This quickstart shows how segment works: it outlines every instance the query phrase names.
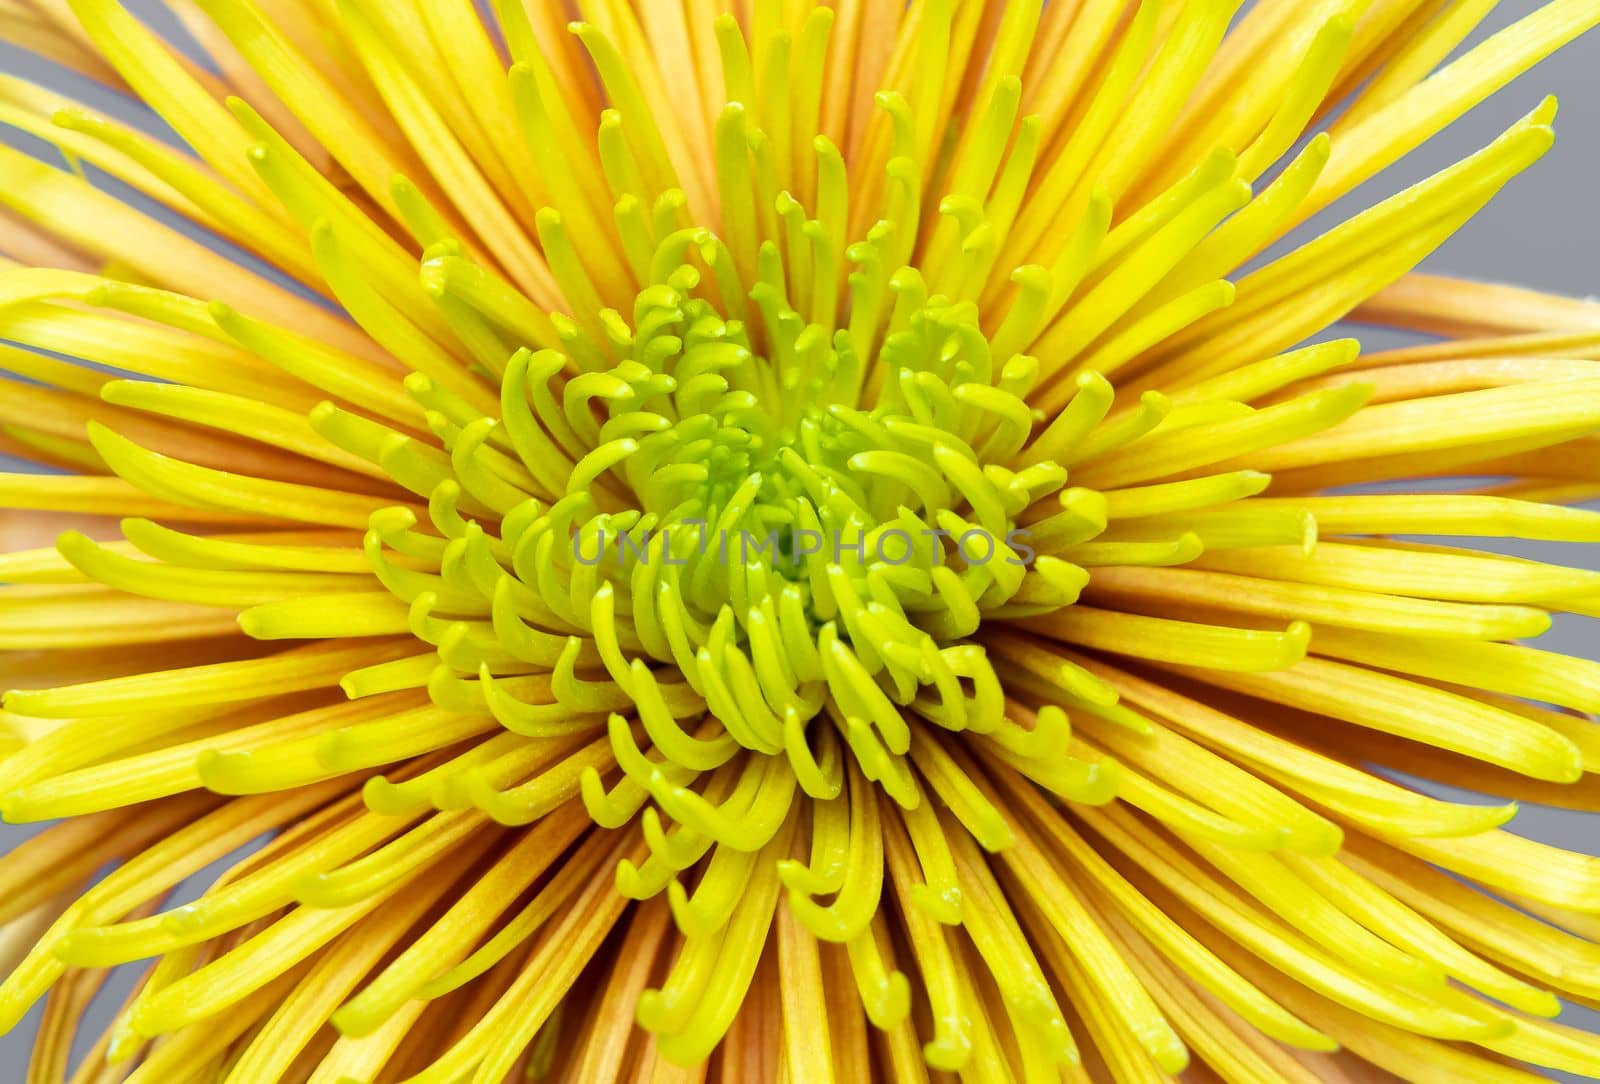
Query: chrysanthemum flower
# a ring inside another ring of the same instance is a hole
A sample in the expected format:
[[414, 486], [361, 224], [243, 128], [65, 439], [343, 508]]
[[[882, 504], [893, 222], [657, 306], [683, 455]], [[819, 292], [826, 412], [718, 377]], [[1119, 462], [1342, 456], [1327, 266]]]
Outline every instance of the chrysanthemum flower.
[[[1600, 811], [1600, 665], [1522, 645], [1560, 612], [1600, 616], [1600, 573], [1475, 552], [1418, 536], [1600, 541], [1600, 515], [1571, 507], [1600, 489], [1599, 305], [1419, 275], [1411, 269], [1551, 145], [1552, 100], [1472, 157], [1282, 255], [1274, 243], [1600, 19], [1596, 0], [1558, 0], [1433, 73], [1492, 3], [1263, 0], [1235, 23], [1239, 0], [528, 0], [183, 0], [172, 5], [211, 62], [189, 60], [112, 0], [10, 0], [0, 25], [35, 52], [137, 96], [175, 129], [184, 151], [21, 79], [0, 80], [0, 120], [57, 145], [65, 166], [0, 150], [0, 314], [3, 450], [64, 471], [3, 474], [1, 811], [9, 822], [58, 821], [0, 860], [0, 1026], [46, 1000], [29, 1082], [59, 1082], [86, 1006], [110, 968], [142, 961], [142, 978], [75, 1082], [614, 1081], [1118, 1080], [1533, 1082], [1536, 1066], [1600, 1073], [1600, 1041], [1552, 1021], [1562, 999], [1600, 1004], [1600, 862], [1507, 833], [1517, 800]], [[1347, 314], [1439, 335], [1437, 345], [1370, 355], [1325, 331]], [[1508, 805], [1460, 804], [1413, 790], [1388, 768], [1504, 797]], [[198, 898], [174, 890], [226, 859]]]

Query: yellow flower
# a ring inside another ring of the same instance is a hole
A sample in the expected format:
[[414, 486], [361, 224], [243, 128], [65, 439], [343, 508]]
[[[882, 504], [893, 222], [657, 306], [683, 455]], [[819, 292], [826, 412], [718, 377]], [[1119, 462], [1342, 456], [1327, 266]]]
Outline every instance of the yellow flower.
[[[1560, 612], [1600, 617], [1600, 573], [1397, 538], [1477, 536], [1599, 543], [1600, 435], [1600, 305], [1416, 274], [1415, 266], [1552, 143], [1550, 100], [1480, 152], [1278, 257], [1261, 253], [1600, 19], [1595, 0], [1557, 0], [1434, 72], [1493, 4], [1317, 0], [1144, 0], [183, 0], [172, 5], [210, 60], [193, 62], [111, 0], [13, 0], [0, 6], [7, 39], [143, 100], [188, 144], [181, 150], [21, 78], [0, 78], [0, 121], [55, 144], [65, 168], [0, 149], [0, 368], [0, 450], [63, 471], [2, 474], [0, 810], [8, 821], [58, 821], [0, 859], [0, 1026], [47, 998], [28, 1084], [57, 1083], [104, 969], [143, 961], [143, 978], [74, 1080], [89, 1084], [597, 1081], [1161, 1081], [1184, 1073], [1233, 1082], [1537, 1080], [1532, 1065], [1600, 1075], [1600, 1040], [1551, 1021], [1561, 1002], [1600, 1003], [1600, 862], [1503, 831], [1520, 799], [1600, 812], [1600, 664], [1522, 646]], [[1384, 354], [1318, 336], [1348, 314], [1437, 334], [1442, 342]], [[1430, 798], [1374, 765], [1504, 797], [1492, 806]], [[172, 891], [218, 861], [227, 869], [188, 903]]]

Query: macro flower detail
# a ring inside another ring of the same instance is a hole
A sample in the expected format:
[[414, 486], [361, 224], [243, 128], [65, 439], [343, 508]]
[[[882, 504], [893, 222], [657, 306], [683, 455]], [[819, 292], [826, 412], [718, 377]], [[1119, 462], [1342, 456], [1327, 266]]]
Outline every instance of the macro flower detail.
[[[1421, 274], [1416, 266], [1552, 145], [1553, 99], [1459, 164], [1316, 232], [1301, 228], [1596, 22], [1595, 0], [1557, 0], [1443, 65], [1494, 5], [1403, 0], [835, 0], [171, 0], [194, 51], [174, 46], [115, 0], [19, 0], [0, 7], [8, 41], [148, 107], [178, 141], [16, 76], [0, 76], [0, 121], [45, 142], [62, 163], [0, 147], [0, 450], [35, 466], [0, 476], [1, 815], [51, 823], [0, 859], [0, 1029], [44, 1005], [26, 1084], [975, 1081], [1537, 1081], [1540, 1066], [1600, 1077], [1600, 1039], [1553, 1020], [1563, 1003], [1600, 1004], [1600, 861], [1506, 831], [1521, 800], [1600, 813], [1600, 663], [1531, 647], [1557, 613], [1600, 618], [1600, 572], [1460, 548], [1460, 537], [1600, 543], [1600, 391], [1600, 304]], [[1329, 330], [1345, 318], [1426, 332], [1435, 342], [1373, 353]], [[89, 1002], [124, 964], [140, 976], [104, 1033], [85, 1035]], [[1434, 797], [1407, 776], [1497, 796], [1496, 805]]]

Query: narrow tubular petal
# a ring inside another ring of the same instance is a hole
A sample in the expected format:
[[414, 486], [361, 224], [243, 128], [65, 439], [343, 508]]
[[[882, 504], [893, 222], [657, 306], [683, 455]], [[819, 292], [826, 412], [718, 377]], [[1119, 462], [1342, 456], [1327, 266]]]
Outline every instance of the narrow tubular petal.
[[1274, 673], [1248, 674], [1186, 668], [1183, 672], [1207, 682], [1244, 692], [1273, 702], [1301, 708], [1473, 757], [1534, 778], [1560, 782], [1574, 782], [1583, 772], [1579, 748], [1560, 733], [1525, 718], [1458, 695], [1376, 671], [1320, 659], [1307, 659], [1291, 670]]

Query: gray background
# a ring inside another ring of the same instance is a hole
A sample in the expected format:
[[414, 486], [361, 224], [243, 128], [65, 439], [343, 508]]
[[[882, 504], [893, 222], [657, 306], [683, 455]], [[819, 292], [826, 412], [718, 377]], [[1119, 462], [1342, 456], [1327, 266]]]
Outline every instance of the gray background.
[[[1558, 54], [1341, 204], [1312, 226], [1377, 200], [1473, 152], [1534, 106], [1546, 92], [1562, 99], [1556, 148], [1422, 265], [1426, 270], [1526, 285], [1581, 296], [1600, 294], [1600, 206], [1595, 202], [1600, 163], [1600, 39], [1599, 30]], [[1591, 853], [1600, 853], [1600, 819], [1526, 805], [1512, 828], [1530, 837]], [[140, 120], [138, 108], [5, 45], [0, 45], [0, 72], [34, 78], [86, 96], [92, 104], [130, 120]], [[1600, 657], [1600, 625], [1566, 616], [1540, 645], [1572, 654]], [[38, 1017], [37, 1010], [19, 1029], [0, 1038], [0, 1084], [20, 1081]], [[1508, 552], [1600, 569], [1598, 547], [1526, 544], [1507, 548]], [[1504, 2], [1471, 39], [1475, 41], [1541, 6], [1534, 0]], [[125, 0], [132, 9], [168, 30], [175, 25], [156, 0]], [[1404, 337], [1370, 328], [1358, 332], [1371, 349], [1402, 344]], [[12, 847], [34, 828], [0, 825], [0, 848]], [[1562, 1018], [1600, 1031], [1600, 1014], [1573, 1008]], [[37, 151], [38, 146], [1, 127], [0, 138]], [[100, 1021], [112, 1010], [109, 998], [102, 998], [95, 1014]], [[123, 984], [111, 984], [119, 1002]]]

